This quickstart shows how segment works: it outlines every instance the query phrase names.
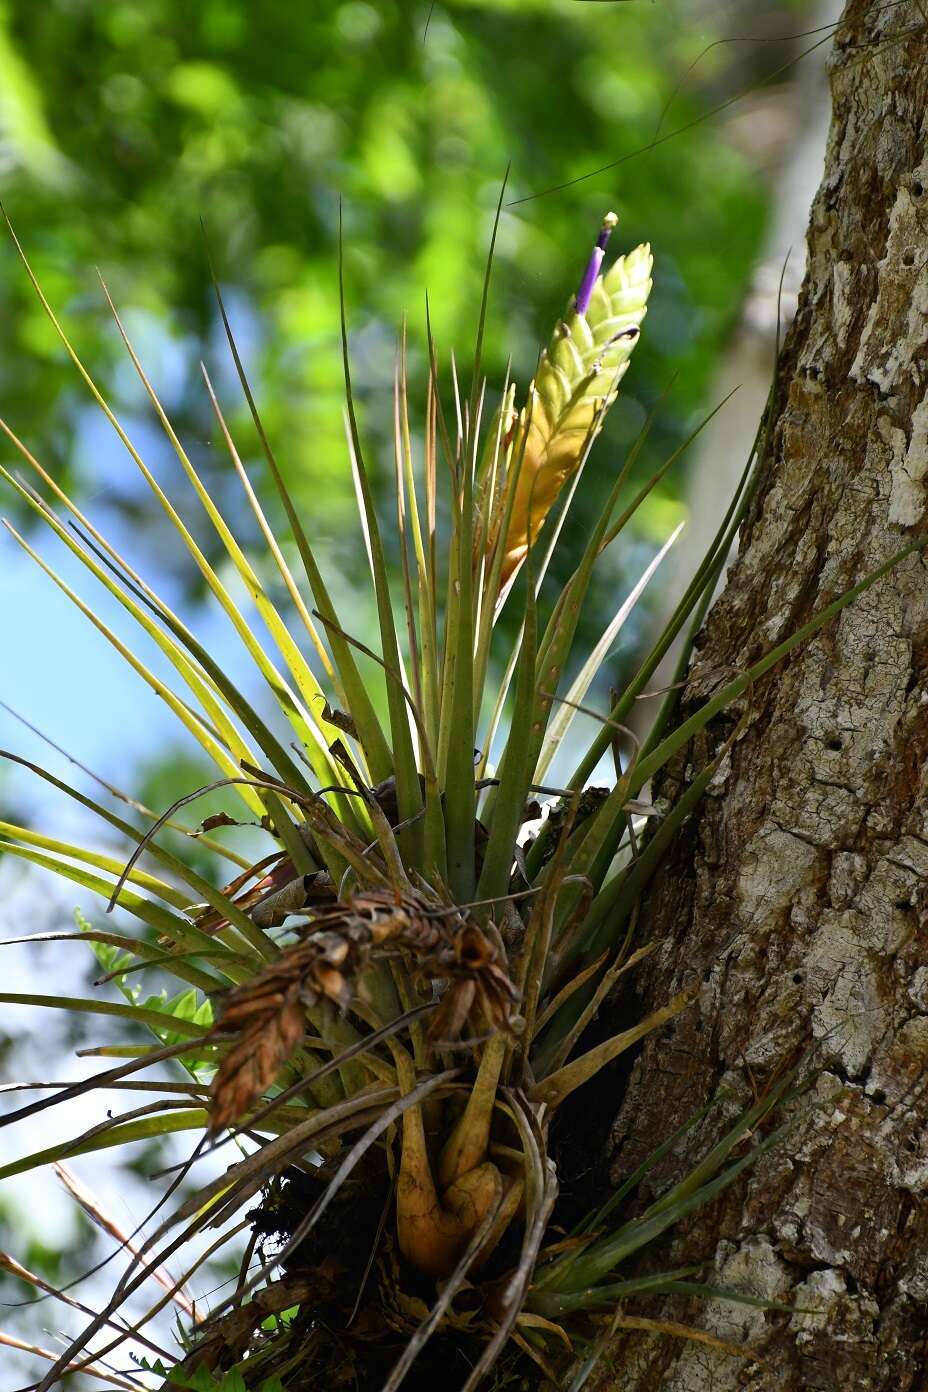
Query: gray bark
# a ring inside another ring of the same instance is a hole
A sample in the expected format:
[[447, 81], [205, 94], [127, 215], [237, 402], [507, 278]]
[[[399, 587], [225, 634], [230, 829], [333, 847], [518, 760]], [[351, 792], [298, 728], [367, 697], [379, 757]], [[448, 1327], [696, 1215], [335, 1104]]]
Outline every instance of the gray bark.
[[[695, 973], [703, 982], [698, 1004], [645, 1045], [613, 1130], [617, 1179], [706, 1100], [729, 1095], [649, 1181], [657, 1192], [707, 1148], [726, 1112], [733, 1116], [806, 1049], [807, 1097], [793, 1108], [793, 1129], [737, 1189], [694, 1218], [659, 1260], [662, 1267], [705, 1259], [708, 1281], [804, 1307], [793, 1316], [726, 1303], [668, 1303], [663, 1313], [760, 1351], [755, 1362], [668, 1338], [629, 1335], [618, 1341], [599, 1386], [638, 1392], [725, 1392], [729, 1389], [906, 1392], [928, 1388], [928, 673], [928, 559], [912, 555], [800, 652], [757, 684], [734, 714], [746, 722], [696, 820], [683, 832], [646, 905], [645, 931], [662, 943], [639, 978], [640, 1009], [664, 1001]], [[724, 594], [708, 618], [682, 714], [928, 526], [928, 25], [921, 5], [849, 0], [831, 61], [833, 115], [824, 178], [812, 208], [806, 280], [780, 366], [762, 478]], [[667, 796], [713, 754], [734, 723], [718, 721], [660, 789]]]

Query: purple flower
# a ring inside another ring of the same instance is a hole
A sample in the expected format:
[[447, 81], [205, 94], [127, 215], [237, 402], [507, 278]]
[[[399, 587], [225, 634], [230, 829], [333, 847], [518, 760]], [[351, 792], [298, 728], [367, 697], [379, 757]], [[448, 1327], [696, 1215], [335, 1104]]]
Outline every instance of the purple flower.
[[609, 238], [618, 221], [617, 215], [610, 211], [604, 217], [599, 235], [593, 249], [576, 297], [575, 309], [577, 314], [583, 316], [588, 310], [594, 286], [600, 271]]

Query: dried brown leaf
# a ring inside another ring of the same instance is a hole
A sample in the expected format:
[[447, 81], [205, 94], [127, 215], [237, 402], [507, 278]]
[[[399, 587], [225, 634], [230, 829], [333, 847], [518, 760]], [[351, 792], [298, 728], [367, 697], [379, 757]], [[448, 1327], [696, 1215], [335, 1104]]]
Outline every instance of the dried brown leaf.
[[236, 1122], [275, 1079], [283, 1066], [297, 1049], [306, 1030], [301, 975], [284, 956], [271, 964], [250, 982], [230, 993], [217, 1028], [225, 1032], [239, 1032], [239, 1039], [227, 1052], [213, 1081], [209, 1131], [213, 1134]]
[[[446, 981], [450, 984], [430, 1030], [430, 1039], [456, 1039], [469, 1021], [474, 1032], [488, 1033], [508, 1028], [517, 993], [498, 960], [500, 949], [484, 931], [457, 911], [430, 906], [418, 895], [385, 890], [366, 890], [341, 903], [327, 903], [309, 911], [300, 940], [226, 997], [215, 1029], [240, 1036], [223, 1060], [213, 1084], [212, 1133], [239, 1120], [270, 1085], [299, 1046], [305, 1030], [305, 1009], [326, 999], [346, 1010], [360, 989], [372, 957], [387, 949], [404, 954], [413, 976], [429, 982]], [[276, 890], [266, 902], [273, 913], [292, 892], [295, 901], [304, 890], [299, 879]]]

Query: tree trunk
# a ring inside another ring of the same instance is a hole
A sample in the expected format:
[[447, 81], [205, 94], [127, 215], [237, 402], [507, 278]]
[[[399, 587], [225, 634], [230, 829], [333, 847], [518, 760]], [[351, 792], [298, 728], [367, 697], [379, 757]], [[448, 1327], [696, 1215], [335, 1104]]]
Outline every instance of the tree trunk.
[[[688, 453], [686, 488], [687, 526], [664, 564], [661, 598], [642, 645], [642, 653], [649, 651], [684, 595], [719, 526], [719, 500], [734, 493], [768, 396], [776, 341], [792, 322], [807, 264], [803, 240], [810, 205], [822, 174], [830, 117], [827, 69], [829, 45], [823, 44], [807, 55], [790, 74], [790, 81], [768, 96], [769, 108], [759, 129], [783, 127], [775, 174], [770, 179], [773, 206], [762, 255], [754, 271], [729, 342], [714, 373], [708, 400], [715, 403], [732, 396], [723, 410], [707, 422]], [[819, 0], [807, 14], [807, 27], [820, 36], [839, 21], [844, 0]], [[659, 688], [673, 680], [684, 638], [682, 633], [657, 669], [651, 684]], [[645, 736], [654, 710], [646, 700], [634, 714], [634, 729]], [[738, 33], [749, 32], [756, 5], [742, 4]], [[754, 135], [754, 158], [764, 149], [764, 136]], [[809, 39], [796, 40], [796, 56], [809, 46]]]
[[[692, 1342], [635, 1334], [619, 1340], [599, 1386], [631, 1392], [725, 1392], [729, 1389], [903, 1392], [928, 1386], [928, 768], [928, 557], [912, 554], [807, 646], [757, 684], [734, 714], [745, 722], [698, 816], [682, 834], [645, 907], [646, 932], [663, 943], [638, 981], [647, 1006], [667, 999], [696, 973], [704, 983], [697, 1004], [642, 1050], [613, 1131], [617, 1180], [709, 1098], [719, 1104], [648, 1180], [659, 1192], [719, 1135], [719, 1116], [732, 1116], [815, 1041], [802, 1066], [810, 1089], [791, 1109], [792, 1126], [742, 1183], [694, 1218], [664, 1257], [663, 1268], [706, 1260], [705, 1281], [804, 1308], [794, 1316], [723, 1302], [668, 1302], [662, 1313], [761, 1352], [753, 1363]], [[832, 59], [833, 118], [824, 178], [812, 209], [807, 277], [781, 362], [759, 486], [724, 593], [709, 617], [685, 697], [683, 714], [928, 525], [928, 25], [922, 5], [849, 0]], [[681, 781], [703, 764], [734, 726], [727, 718], [674, 773]]]

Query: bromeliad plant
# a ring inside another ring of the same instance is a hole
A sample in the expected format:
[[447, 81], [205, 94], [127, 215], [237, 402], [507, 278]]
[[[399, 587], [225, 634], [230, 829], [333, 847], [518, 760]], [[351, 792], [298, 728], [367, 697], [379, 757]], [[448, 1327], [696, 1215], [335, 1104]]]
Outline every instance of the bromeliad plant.
[[[0, 995], [1, 1000], [100, 1013], [147, 1028], [155, 1046], [129, 1039], [96, 1050], [123, 1063], [14, 1112], [8, 1122], [100, 1087], [148, 1086], [154, 1098], [63, 1144], [6, 1164], [0, 1175], [171, 1131], [201, 1132], [193, 1161], [211, 1141], [238, 1137], [242, 1158], [175, 1208], [134, 1256], [111, 1302], [49, 1370], [43, 1390], [102, 1332], [100, 1357], [143, 1326], [119, 1323], [119, 1307], [197, 1232], [221, 1230], [210, 1250], [252, 1226], [239, 1285], [192, 1332], [172, 1379], [184, 1385], [310, 1386], [351, 1373], [363, 1385], [396, 1389], [430, 1340], [465, 1350], [463, 1385], [474, 1388], [512, 1341], [546, 1369], [596, 1336], [595, 1316], [630, 1294], [695, 1289], [692, 1270], [621, 1278], [620, 1264], [734, 1179], [772, 1141], [747, 1142], [788, 1084], [782, 1080], [716, 1144], [699, 1167], [637, 1217], [617, 1213], [638, 1177], [566, 1235], [557, 1220], [558, 1177], [549, 1151], [565, 1101], [617, 1057], [690, 1004], [690, 990], [614, 1036], [590, 1044], [588, 1028], [617, 980], [652, 949], [635, 941], [636, 907], [675, 830], [694, 807], [719, 763], [714, 759], [660, 818], [642, 797], [667, 760], [797, 643], [810, 636], [874, 576], [740, 675], [676, 729], [672, 689], [641, 746], [632, 740], [609, 788], [588, 785], [677, 634], [699, 627], [751, 490], [750, 467], [677, 611], [562, 788], [548, 785], [550, 768], [624, 622], [667, 548], [653, 561], [579, 667], [573, 645], [594, 568], [673, 460], [629, 498], [624, 490], [647, 427], [617, 474], [577, 566], [547, 614], [538, 599], [568, 507], [640, 334], [651, 286], [652, 254], [642, 245], [602, 269], [614, 215], [606, 217], [586, 272], [524, 395], [509, 381], [489, 421], [480, 364], [490, 271], [488, 267], [469, 397], [454, 389], [454, 423], [444, 417], [434, 344], [421, 452], [409, 422], [404, 347], [395, 372], [395, 497], [401, 573], [390, 575], [357, 424], [343, 327], [347, 437], [380, 633], [359, 638], [342, 623], [263, 426], [217, 289], [233, 359], [304, 575], [298, 577], [251, 484], [211, 385], [205, 382], [223, 440], [288, 599], [278, 606], [185, 452], [113, 308], [128, 355], [241, 585], [228, 587], [94, 385], [20, 251], [37, 296], [84, 382], [128, 451], [264, 680], [277, 712], [269, 719], [4, 423], [0, 425], [31, 476], [1, 469], [8, 484], [161, 650], [176, 674], [173, 686], [156, 674], [8, 523], [10, 533], [161, 698], [216, 766], [218, 778], [157, 817], [135, 802], [127, 816], [32, 764], [28, 766], [136, 846], [125, 860], [4, 823], [2, 850], [80, 884], [143, 925], [137, 936], [84, 922], [68, 937], [87, 941], [124, 999]], [[215, 788], [229, 788], [267, 845], [254, 864], [224, 843], [223, 829], [241, 820], [223, 812], [190, 829], [180, 811]], [[235, 867], [221, 888], [173, 850], [178, 827]], [[185, 1081], [163, 1085], [129, 1080], [167, 1058], [184, 1065]], [[181, 995], [142, 997], [136, 980], [154, 969], [181, 984]], [[502, 654], [498, 618], [507, 601], [521, 610], [514, 650]], [[277, 1244], [253, 1269], [257, 1242]]]

